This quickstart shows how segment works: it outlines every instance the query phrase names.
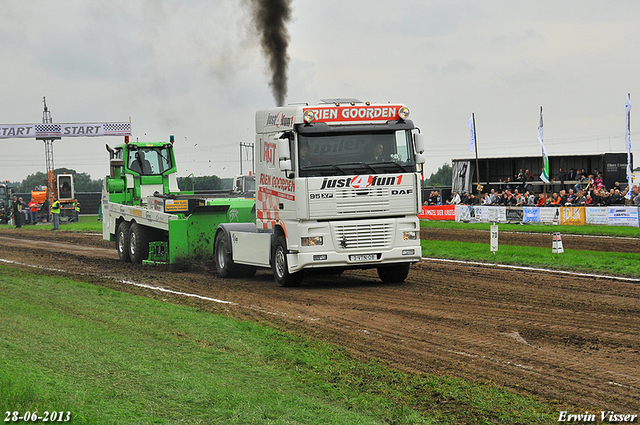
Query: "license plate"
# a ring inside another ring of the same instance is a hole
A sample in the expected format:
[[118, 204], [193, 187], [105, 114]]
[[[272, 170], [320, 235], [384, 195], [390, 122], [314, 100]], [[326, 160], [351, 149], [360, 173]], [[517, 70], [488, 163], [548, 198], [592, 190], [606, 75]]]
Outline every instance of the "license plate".
[[352, 255], [349, 257], [351, 261], [357, 262], [366, 261], [373, 261], [377, 260], [377, 255], [375, 254], [366, 254], [362, 255]]

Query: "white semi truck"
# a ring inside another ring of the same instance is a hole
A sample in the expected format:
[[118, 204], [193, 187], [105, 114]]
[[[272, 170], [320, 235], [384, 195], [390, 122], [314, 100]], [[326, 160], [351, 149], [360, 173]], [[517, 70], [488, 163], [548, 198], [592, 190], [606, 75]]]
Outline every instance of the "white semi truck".
[[421, 208], [421, 165], [425, 160], [425, 141], [418, 128], [408, 119], [409, 109], [401, 104], [370, 104], [351, 99], [333, 99], [314, 105], [292, 105], [261, 110], [256, 113], [256, 173], [256, 223], [220, 223], [216, 230], [214, 248], [217, 272], [221, 277], [250, 276], [260, 267], [272, 269], [276, 282], [281, 286], [299, 286], [305, 270], [328, 269], [338, 272], [347, 269], [376, 268], [383, 282], [401, 282], [406, 279], [411, 265], [421, 259], [418, 214]]

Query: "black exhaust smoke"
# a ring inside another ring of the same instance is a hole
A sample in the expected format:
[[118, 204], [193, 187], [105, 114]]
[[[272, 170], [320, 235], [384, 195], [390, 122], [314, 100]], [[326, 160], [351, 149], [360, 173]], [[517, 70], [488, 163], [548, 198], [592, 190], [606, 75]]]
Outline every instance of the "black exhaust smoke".
[[284, 105], [287, 92], [287, 69], [289, 58], [287, 51], [289, 40], [289, 36], [286, 28], [286, 24], [289, 20], [291, 15], [291, 0], [248, 0], [252, 7], [254, 21], [260, 36], [260, 42], [264, 53], [267, 57], [271, 74], [271, 80], [270, 84], [274, 98], [278, 106]]

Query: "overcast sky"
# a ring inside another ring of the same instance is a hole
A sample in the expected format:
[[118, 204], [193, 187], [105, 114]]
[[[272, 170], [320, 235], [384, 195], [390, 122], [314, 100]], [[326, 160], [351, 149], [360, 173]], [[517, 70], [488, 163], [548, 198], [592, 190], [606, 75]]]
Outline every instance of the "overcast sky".
[[[321, 98], [352, 97], [365, 101], [405, 103], [411, 110], [411, 117], [428, 139], [427, 176], [452, 159], [475, 157], [467, 149], [469, 137], [468, 119], [475, 112], [479, 156], [542, 155], [537, 133], [540, 106], [544, 108], [545, 145], [549, 156], [586, 153], [625, 152], [625, 103], [629, 92], [633, 103], [640, 105], [640, 3], [636, 0], [541, 0], [534, 2], [494, 1], [366, 0], [325, 0], [313, 2], [293, 0], [290, 34], [287, 103], [302, 102], [317, 103]], [[1, 93], [0, 124], [41, 123], [44, 95], [55, 123], [132, 121], [133, 136], [141, 141], [164, 141], [174, 133], [179, 174], [232, 176], [240, 171], [240, 144], [254, 141], [254, 111], [276, 105], [268, 83], [270, 79], [246, 1], [202, 0], [59, 0], [3, 0], [0, 21]], [[121, 144], [121, 137], [96, 138], [64, 138], [54, 143], [54, 165], [88, 173], [97, 180], [108, 173], [106, 144]], [[18, 181], [45, 168], [44, 144], [34, 139], [0, 139], [0, 180]], [[631, 146], [640, 145], [639, 107], [631, 110]], [[251, 166], [246, 151], [244, 170]]]

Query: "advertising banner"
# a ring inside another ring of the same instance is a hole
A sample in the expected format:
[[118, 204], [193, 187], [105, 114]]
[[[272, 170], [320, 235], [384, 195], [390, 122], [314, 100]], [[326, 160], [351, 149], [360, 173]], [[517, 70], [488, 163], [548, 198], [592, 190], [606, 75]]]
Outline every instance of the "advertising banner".
[[422, 206], [422, 214], [417, 215], [419, 219], [436, 220], [456, 220], [455, 205], [441, 205], [439, 206]]
[[523, 210], [523, 215], [522, 222], [525, 223], [540, 223], [541, 221], [540, 216], [540, 212], [541, 208], [537, 207], [524, 207]]
[[346, 105], [340, 106], [336, 105], [320, 106], [303, 108], [303, 113], [309, 110], [313, 111], [315, 115], [314, 122], [355, 122], [378, 121], [399, 120], [399, 112], [403, 105], [393, 105]]
[[471, 211], [472, 211], [472, 207], [467, 205], [456, 205], [455, 208], [455, 220], [459, 222], [468, 222], [472, 220], [472, 216]]
[[586, 218], [585, 207], [560, 207], [560, 216], [559, 225], [586, 225]]
[[559, 209], [556, 207], [546, 207], [540, 209], [540, 222], [543, 223], [550, 224], [554, 222], [554, 219], [557, 223], [559, 220]]
[[506, 207], [502, 206], [474, 206], [475, 217], [476, 221], [483, 222], [497, 222], [506, 223]]
[[506, 212], [506, 216], [507, 222], [512, 223], [522, 223], [523, 221], [523, 212], [522, 208], [508, 208]]
[[590, 225], [608, 225], [608, 219], [609, 207], [586, 207], [586, 223]]
[[625, 226], [638, 227], [638, 207], [624, 207], [609, 207], [608, 220], [608, 225], [613, 226]]

